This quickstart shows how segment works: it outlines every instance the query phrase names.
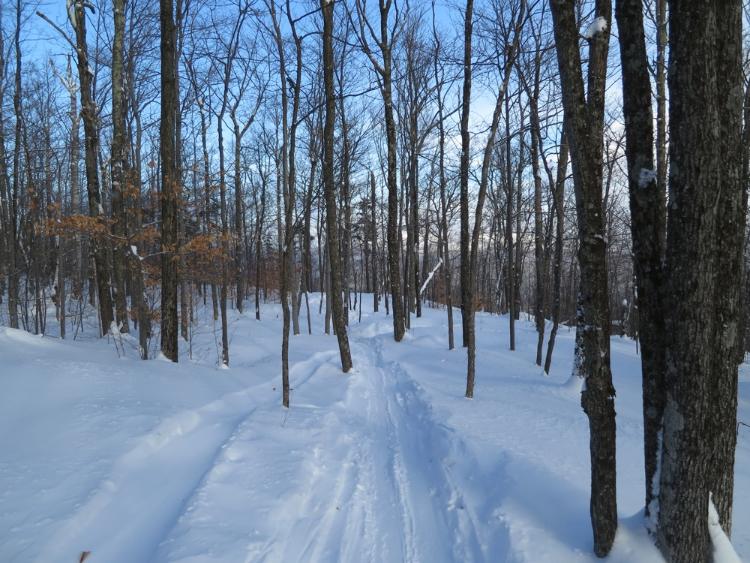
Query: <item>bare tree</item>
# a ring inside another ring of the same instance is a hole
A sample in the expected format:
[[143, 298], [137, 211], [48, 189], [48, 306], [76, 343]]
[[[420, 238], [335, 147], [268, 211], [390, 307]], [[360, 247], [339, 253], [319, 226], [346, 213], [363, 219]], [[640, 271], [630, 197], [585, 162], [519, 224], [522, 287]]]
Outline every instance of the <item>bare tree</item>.
[[[495, 140], [510, 78], [518, 52], [521, 32], [527, 17], [526, 0], [520, 0], [511, 6], [508, 14], [509, 22], [504, 30], [504, 38], [508, 48], [499, 66], [501, 82], [497, 95], [491, 122], [484, 148], [476, 204], [474, 212], [475, 218], [470, 241], [470, 251], [468, 255], [462, 254], [462, 289], [467, 301], [463, 304], [465, 329], [467, 340], [466, 345], [468, 349], [467, 360], [467, 382], [465, 396], [472, 399], [474, 390], [476, 352], [475, 333], [475, 292], [483, 212], [489, 181], [492, 156], [495, 150]], [[467, 261], [469, 265], [464, 272], [464, 265]], [[461, 175], [469, 171], [462, 168]], [[462, 206], [469, 202], [462, 199]], [[463, 223], [462, 225], [462, 247], [463, 245]], [[468, 105], [464, 108], [468, 112]]]
[[177, 270], [178, 220], [181, 188], [177, 172], [175, 148], [176, 138], [175, 112], [178, 103], [176, 85], [177, 60], [176, 55], [174, 12], [173, 0], [160, 0], [161, 58], [161, 118], [159, 139], [160, 143], [161, 171], [161, 336], [161, 350], [165, 357], [174, 362], [178, 362], [178, 323], [177, 300], [178, 278]]
[[[85, 164], [89, 214], [93, 218], [102, 218], [104, 214], [101, 199], [97, 160], [99, 151], [98, 111], [93, 97], [92, 72], [89, 62], [86, 29], [85, 1], [81, 0], [74, 0], [74, 17], [72, 23], [75, 29], [76, 41], [77, 65], [80, 84], [81, 110], [85, 139]], [[112, 302], [110, 292], [110, 273], [107, 261], [105, 240], [99, 237], [94, 237], [91, 242], [95, 267], [97, 294], [99, 302], [99, 311], [102, 335], [109, 331], [113, 319]]]
[[666, 240], [666, 193], [660, 189], [658, 170], [654, 169], [652, 98], [644, 31], [642, 4], [641, 0], [617, 0], [616, 9], [622, 66], [623, 102], [627, 140], [626, 148], [630, 201], [631, 229], [637, 290], [638, 332], [642, 352], [641, 357], [643, 384], [644, 443], [646, 487], [645, 507], [647, 516], [652, 516], [656, 475], [661, 446], [659, 436], [661, 430], [664, 405], [665, 336], [663, 299], [664, 281], [663, 268]]
[[342, 367], [345, 373], [351, 369], [352, 363], [343, 308], [341, 280], [342, 276], [339, 251], [336, 192], [334, 182], [334, 136], [335, 116], [334, 69], [333, 44], [334, 4], [329, 0], [321, 0], [321, 10], [323, 17], [323, 70], [325, 105], [326, 103], [323, 139], [323, 165], [322, 170], [326, 207], [328, 261], [330, 265], [331, 290], [330, 294], [334, 327], [338, 341]]
[[585, 90], [574, 0], [552, 0], [551, 5], [567, 131], [572, 159], [578, 226], [578, 260], [580, 272], [577, 324], [575, 374], [585, 382], [580, 401], [589, 420], [591, 467], [591, 498], [590, 505], [595, 554], [605, 556], [611, 549], [617, 527], [614, 388], [610, 368], [610, 324], [606, 260], [606, 243], [602, 199], [603, 133], [604, 103], [611, 10], [610, 0], [596, 0], [595, 18], [584, 35], [589, 45], [588, 84]]
[[722, 526], [729, 533], [731, 526], [737, 391], [737, 346], [742, 243], [745, 227], [742, 175], [742, 113], [741, 2], [697, 2], [671, 5], [669, 77], [670, 102], [669, 185], [670, 200], [666, 254], [668, 345], [666, 359], [665, 388], [657, 541], [667, 561], [689, 563], [711, 560], [707, 513], [708, 507], [715, 504]]
[[[401, 235], [399, 229], [397, 170], [396, 154], [397, 150], [397, 135], [393, 99], [392, 52], [398, 33], [399, 19], [397, 9], [391, 29], [390, 14], [396, 0], [379, 0], [379, 33], [368, 20], [366, 0], [356, 0], [355, 4], [359, 22], [358, 31], [359, 40], [375, 71], [384, 106], [384, 115], [386, 130], [388, 206], [387, 248], [395, 342], [401, 342], [405, 331], [405, 313], [403, 305], [400, 270], [400, 257]], [[370, 47], [370, 41], [374, 42], [380, 52], [380, 61]]]
[[113, 259], [113, 276], [114, 280], [116, 320], [121, 332], [129, 332], [126, 289], [126, 253], [130, 251], [127, 241], [127, 223], [124, 198], [126, 187], [125, 176], [126, 164], [126, 136], [125, 125], [126, 117], [124, 76], [123, 63], [124, 49], [123, 45], [125, 28], [125, 0], [113, 0], [114, 18], [114, 29], [112, 63], [112, 123], [113, 127], [111, 168], [112, 184], [112, 207], [113, 221], [112, 232], [114, 236]]

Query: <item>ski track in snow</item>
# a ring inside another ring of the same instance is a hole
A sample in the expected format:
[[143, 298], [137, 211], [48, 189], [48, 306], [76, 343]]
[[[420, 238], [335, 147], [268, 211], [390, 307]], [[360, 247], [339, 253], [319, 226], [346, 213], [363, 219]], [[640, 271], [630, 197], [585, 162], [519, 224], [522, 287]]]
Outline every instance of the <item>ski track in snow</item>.
[[196, 495], [176, 526], [174, 535], [163, 542], [156, 561], [240, 560], [266, 563], [296, 561], [472, 561], [497, 560], [497, 550], [487, 559], [475, 528], [476, 515], [468, 509], [451, 474], [450, 465], [471, 463], [459, 441], [433, 419], [430, 407], [420, 397], [418, 386], [396, 363], [383, 361], [381, 336], [367, 339], [355, 336], [351, 341], [356, 371], [343, 377], [347, 385], [343, 396], [326, 404], [294, 404], [289, 414], [290, 431], [297, 420], [309, 422], [323, 415], [313, 449], [292, 461], [289, 480], [280, 502], [268, 511], [269, 530], [243, 546], [218, 543], [202, 552], [186, 553], [179, 539], [202, 521], [216, 522], [218, 508], [211, 505], [223, 483], [242, 481], [246, 467], [235, 462], [253, 430], [252, 412], [231, 437]]
[[[325, 413], [319, 423], [321, 428], [311, 451], [297, 459], [289, 484], [297, 484], [268, 514], [271, 531], [268, 536], [251, 540], [242, 555], [246, 562], [330, 561], [481, 561], [486, 559], [474, 528], [476, 515], [470, 514], [450, 473], [450, 464], [467, 463], [465, 450], [455, 451], [458, 441], [435, 422], [415, 383], [396, 363], [383, 361], [381, 336], [368, 340], [354, 337], [351, 344], [357, 371], [344, 377], [346, 386], [343, 396], [327, 405], [293, 404], [288, 418], [309, 420], [310, 416], [298, 412]], [[163, 541], [157, 561], [234, 560], [240, 560], [240, 554], [222, 552], [184, 553], [177, 539], [200, 521], [199, 512], [212, 513], [210, 505], [220, 481], [241, 480], [243, 467], [234, 463], [232, 450], [242, 450], [243, 432], [253, 433], [253, 426], [247, 418], [203, 483], [205, 489], [194, 496], [199, 499], [198, 506], [190, 507], [178, 525], [175, 537]], [[214, 522], [216, 514], [204, 517]], [[176, 546], [176, 552], [170, 552], [170, 544]], [[226, 547], [216, 544], [219, 551]]]
[[[65, 554], [70, 554], [70, 561], [85, 548], [95, 553], [97, 560], [113, 562], [148, 561], [164, 536], [177, 522], [207, 474], [213, 469], [227, 445], [235, 438], [242, 425], [260, 406], [252, 403], [253, 395], [267, 385], [258, 384], [239, 391], [229, 393], [200, 407], [181, 412], [166, 419], [151, 432], [140, 438], [137, 445], [114, 463], [110, 475], [99, 486], [83, 506], [54, 534], [35, 561], [41, 563], [53, 561]], [[301, 372], [303, 377], [296, 378], [296, 387], [304, 385], [314, 374], [320, 362], [331, 357], [332, 352], [315, 353], [310, 360], [296, 364], [290, 371], [290, 378]], [[265, 403], [276, 405], [278, 399], [274, 394]], [[117, 523], [124, 519], [130, 525], [123, 527]]]

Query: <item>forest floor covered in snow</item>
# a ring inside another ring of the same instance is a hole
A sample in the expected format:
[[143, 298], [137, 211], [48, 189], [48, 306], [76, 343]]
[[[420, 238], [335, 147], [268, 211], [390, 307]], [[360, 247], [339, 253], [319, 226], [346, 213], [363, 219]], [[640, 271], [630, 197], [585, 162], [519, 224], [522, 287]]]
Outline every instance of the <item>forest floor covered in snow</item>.
[[[323, 323], [314, 300], [312, 336], [301, 317], [303, 334], [291, 338], [291, 409], [281, 408], [280, 382], [281, 319], [278, 305], [264, 306], [260, 323], [251, 312], [230, 317], [230, 369], [216, 369], [218, 327], [202, 309], [194, 327], [191, 358], [183, 341], [179, 365], [162, 360], [140, 361], [131, 340], [95, 339], [91, 325], [75, 343], [0, 327], [0, 562], [76, 563], [82, 551], [92, 551], [88, 562], [425, 562], [594, 562], [588, 508], [589, 469], [588, 424], [580, 407], [578, 388], [570, 383], [574, 332], [562, 326], [549, 378], [534, 363], [536, 336], [532, 322], [517, 323], [517, 352], [508, 351], [508, 318], [477, 314], [478, 357], [475, 399], [464, 399], [466, 353], [460, 348], [448, 352], [445, 310], [425, 308], [401, 344], [393, 343], [391, 318], [382, 313], [372, 314], [371, 296], [366, 297], [361, 322], [351, 313], [350, 336], [355, 370], [341, 374], [335, 337], [323, 335]], [[616, 389], [619, 529], [610, 562], [645, 562], [661, 560], [646, 534], [641, 509], [644, 494], [639, 356], [633, 340], [612, 338], [612, 365]], [[740, 427], [737, 455], [733, 543], [740, 556], [750, 561], [750, 428]], [[741, 367], [739, 418], [750, 424], [750, 365]], [[460, 344], [460, 317], [457, 311], [456, 338]]]

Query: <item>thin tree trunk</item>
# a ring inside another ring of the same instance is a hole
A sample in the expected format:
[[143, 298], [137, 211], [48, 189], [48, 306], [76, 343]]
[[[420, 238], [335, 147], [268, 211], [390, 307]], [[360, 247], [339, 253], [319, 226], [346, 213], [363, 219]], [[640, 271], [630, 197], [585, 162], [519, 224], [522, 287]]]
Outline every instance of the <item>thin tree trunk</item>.
[[178, 362], [178, 322], [177, 299], [178, 280], [177, 271], [178, 218], [180, 195], [180, 188], [175, 159], [176, 140], [175, 109], [178, 102], [176, 95], [176, 65], [175, 26], [173, 14], [173, 0], [160, 0], [161, 48], [161, 112], [160, 135], [161, 183], [161, 314], [161, 349], [165, 357], [174, 362]]
[[654, 502], [660, 447], [660, 437], [664, 404], [664, 382], [666, 337], [664, 323], [664, 284], [663, 265], [666, 241], [666, 195], [658, 181], [659, 173], [654, 167], [652, 98], [643, 22], [642, 4], [641, 0], [617, 0], [616, 8], [622, 68], [624, 113], [626, 128], [631, 225], [638, 314], [638, 336], [641, 347], [646, 491], [645, 504], [646, 516], [657, 518]]
[[323, 163], [322, 172], [326, 206], [328, 260], [330, 265], [331, 287], [330, 293], [334, 328], [338, 341], [343, 373], [348, 372], [352, 366], [352, 362], [342, 302], [341, 271], [338, 238], [338, 227], [336, 211], [336, 197], [334, 181], [334, 136], [335, 118], [334, 63], [332, 39], [334, 19], [333, 3], [327, 0], [321, 0], [320, 5], [323, 16], [323, 66], [325, 101], [325, 118], [323, 140]]
[[[97, 111], [92, 92], [92, 72], [89, 64], [86, 37], [86, 25], [83, 1], [75, 0], [77, 55], [81, 102], [85, 139], [85, 162], [89, 211], [90, 216], [96, 218], [103, 216], [97, 166], [97, 156], [99, 149], [99, 138], [97, 124]], [[93, 238], [91, 242], [95, 267], [97, 292], [102, 335], [109, 331], [113, 318], [112, 303], [109, 286], [110, 275], [106, 257], [106, 246], [104, 241]]]
[[[515, 248], [515, 241], [513, 227], [514, 177], [512, 171], [512, 159], [510, 125], [510, 103], [507, 97], [505, 102], [506, 124], [506, 137], [505, 146], [506, 150], [505, 161], [506, 203], [505, 234], [507, 255], [506, 260], [506, 273], [507, 302], [509, 313], [509, 347], [511, 351], [515, 351], [515, 322], [517, 313], [516, 306], [517, 302], [515, 293], [516, 285], [515, 281], [516, 275], [516, 262], [514, 258], [514, 252], [519, 253]], [[518, 167], [521, 168], [520, 155]], [[518, 142], [520, 147], [523, 142]]]
[[542, 358], [545, 329], [545, 319], [544, 315], [545, 301], [545, 260], [542, 209], [542, 181], [539, 163], [541, 147], [541, 129], [539, 117], [539, 99], [541, 60], [542, 53], [539, 49], [535, 55], [534, 66], [534, 78], [533, 89], [529, 94], [531, 137], [531, 160], [534, 183], [534, 239], [535, 261], [535, 322], [537, 334], [536, 364], [542, 367]]
[[564, 209], [565, 180], [567, 173], [569, 151], [565, 124], [563, 123], [557, 167], [557, 173], [554, 191], [554, 202], [556, 218], [556, 230], [554, 256], [553, 278], [552, 313], [552, 326], [548, 340], [544, 369], [545, 373], [549, 374], [557, 334], [560, 320], [561, 306], [561, 289], [564, 242], [564, 222], [565, 218]]
[[[470, 251], [469, 226], [469, 181], [470, 147], [469, 119], [472, 79], [472, 64], [473, 0], [467, 0], [464, 15], [464, 41], [463, 78], [461, 110], [461, 148], [459, 177], [460, 181], [460, 243], [461, 269], [460, 273], [463, 346], [468, 348], [470, 337], [469, 323], [473, 323], [473, 303], [469, 303], [471, 292], [470, 264], [468, 260]], [[473, 372], [467, 379], [467, 396], [473, 395]]]
[[478, 267], [479, 244], [481, 239], [483, 210], [489, 182], [490, 166], [497, 132], [504, 102], [512, 71], [519, 48], [521, 30], [526, 18], [526, 0], [521, 0], [516, 9], [512, 14], [512, 24], [511, 28], [513, 35], [502, 69], [502, 84], [498, 92], [491, 123], [483, 153], [482, 165], [477, 196], [477, 201], [474, 213], [475, 219], [471, 236], [467, 288], [467, 302], [465, 308], [469, 323], [467, 333], [468, 338], [467, 363], [467, 383], [465, 395], [468, 399], [473, 397], [475, 374], [476, 351], [475, 332], [475, 307], [474, 298], [476, 287], [476, 274]]
[[371, 269], [372, 273], [373, 304], [373, 312], [378, 313], [380, 296], [379, 293], [378, 270], [378, 242], [376, 218], [376, 185], [374, 172], [370, 171], [370, 220], [371, 234], [370, 232], [371, 244], [372, 265]]
[[16, 5], [16, 28], [14, 36], [14, 44], [16, 56], [14, 94], [13, 101], [15, 117], [15, 131], [13, 160], [12, 183], [8, 205], [8, 256], [9, 260], [8, 269], [8, 297], [9, 323], [11, 328], [19, 328], [18, 304], [19, 298], [18, 293], [19, 289], [18, 262], [18, 238], [17, 227], [18, 221], [17, 210], [19, 189], [20, 171], [21, 132], [22, 123], [21, 90], [22, 84], [21, 80], [22, 56], [20, 48], [21, 13], [21, 1], [17, 0]]
[[113, 128], [111, 169], [112, 183], [112, 210], [113, 220], [112, 231], [115, 238], [113, 249], [113, 270], [116, 319], [120, 332], [129, 332], [129, 324], [126, 291], [128, 245], [127, 240], [127, 221], [124, 192], [126, 188], [126, 135], [125, 124], [126, 116], [125, 101], [126, 97], [123, 68], [123, 44], [125, 28], [125, 0], [113, 0], [114, 16], [114, 30], [112, 62], [112, 124]]

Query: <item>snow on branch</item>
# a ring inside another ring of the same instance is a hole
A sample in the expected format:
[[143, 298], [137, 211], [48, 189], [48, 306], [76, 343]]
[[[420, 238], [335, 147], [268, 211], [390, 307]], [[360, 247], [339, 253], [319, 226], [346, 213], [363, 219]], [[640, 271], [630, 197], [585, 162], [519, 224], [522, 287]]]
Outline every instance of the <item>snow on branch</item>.
[[584, 33], [583, 36], [585, 39], [590, 40], [597, 34], [606, 31], [607, 27], [607, 20], [602, 16], [598, 16], [594, 21], [589, 24]]
[[421, 296], [435, 274], [442, 264], [443, 262], [442, 258], [441, 258], [430, 273], [422, 285], [419, 291], [419, 295]]

